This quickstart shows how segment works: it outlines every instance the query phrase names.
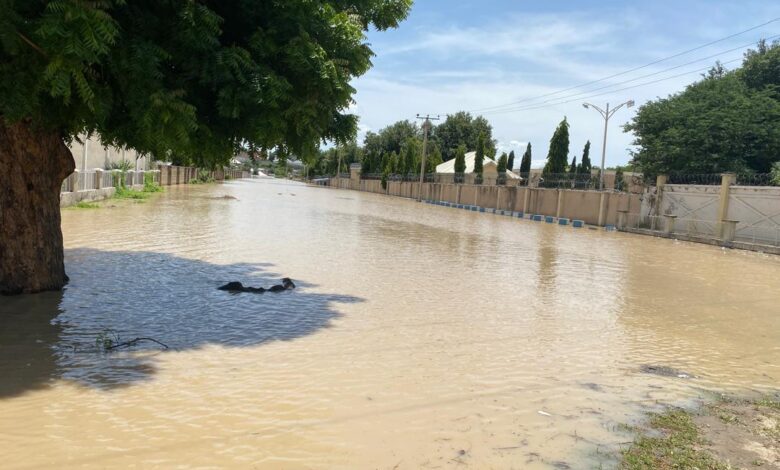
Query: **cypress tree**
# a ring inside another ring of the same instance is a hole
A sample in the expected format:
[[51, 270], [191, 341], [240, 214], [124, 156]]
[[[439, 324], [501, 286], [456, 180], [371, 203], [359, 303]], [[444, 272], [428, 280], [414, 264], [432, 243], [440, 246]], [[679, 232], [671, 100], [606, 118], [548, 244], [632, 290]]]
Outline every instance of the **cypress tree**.
[[623, 191], [624, 189], [624, 178], [623, 171], [622, 167], [618, 166], [616, 170], [615, 177], [614, 189], [618, 191]]
[[578, 157], [574, 156], [571, 163], [569, 167], [569, 173], [575, 175], [577, 174], [577, 158]]
[[569, 125], [565, 117], [557, 128], [551, 139], [547, 158], [547, 162], [543, 170], [543, 175], [558, 174], [565, 173], [569, 150]]
[[508, 158], [507, 169], [507, 170], [512, 171], [514, 167], [514, 163], [515, 155], [514, 151], [510, 151]]
[[426, 173], [435, 173], [437, 166], [442, 163], [442, 155], [437, 145], [433, 145], [430, 151], [426, 157]]
[[591, 144], [589, 140], [585, 144], [583, 151], [582, 161], [579, 172], [585, 174], [590, 174], [592, 169], [591, 160], [590, 162], [589, 153]]
[[462, 145], [456, 149], [454, 167], [454, 172], [460, 174], [464, 173], [466, 169], [465, 158], [465, 147]]
[[530, 142], [529, 142], [525, 151], [522, 157], [519, 171], [520, 171], [521, 175], [523, 174], [528, 175], [531, 169], [532, 153], [532, 147]]
[[405, 171], [404, 174], [419, 174], [419, 167], [417, 157], [416, 159], [415, 143], [412, 139], [408, 139], [407, 143], [403, 158]]
[[497, 164], [497, 171], [499, 175], [499, 176], [504, 174], [507, 170], [507, 166], [508, 158], [507, 154], [504, 151], [500, 157]]
[[483, 173], [483, 162], [485, 154], [485, 138], [484, 133], [480, 133], [477, 141], [476, 150], [476, 154], [474, 164], [474, 173], [481, 177]]

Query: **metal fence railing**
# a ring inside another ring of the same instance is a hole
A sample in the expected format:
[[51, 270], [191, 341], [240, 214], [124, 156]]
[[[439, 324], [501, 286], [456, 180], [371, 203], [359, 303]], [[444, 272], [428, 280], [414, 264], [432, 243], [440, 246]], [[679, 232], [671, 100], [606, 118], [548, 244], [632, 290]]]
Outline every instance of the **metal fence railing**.
[[[670, 173], [667, 180], [667, 184], [686, 185], [721, 185], [723, 178], [722, 173], [708, 174]], [[741, 186], [780, 186], [780, 181], [773, 180], [773, 175], [768, 173], [735, 173], [736, 185]]]

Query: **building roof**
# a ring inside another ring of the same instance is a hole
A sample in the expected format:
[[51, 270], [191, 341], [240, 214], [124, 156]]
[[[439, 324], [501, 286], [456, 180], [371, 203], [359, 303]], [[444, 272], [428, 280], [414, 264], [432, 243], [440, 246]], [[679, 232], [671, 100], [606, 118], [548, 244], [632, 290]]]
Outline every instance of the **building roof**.
[[[452, 174], [455, 173], [454, 167], [455, 163], [455, 159], [454, 158], [436, 166], [436, 173]], [[474, 164], [476, 155], [475, 151], [465, 153], [465, 160], [466, 168], [464, 173], [474, 173]], [[497, 167], [496, 161], [486, 156], [485, 155], [483, 162], [483, 168], [486, 168], [490, 166]], [[508, 178], [515, 179], [520, 179], [520, 177], [510, 171], [506, 172]]]

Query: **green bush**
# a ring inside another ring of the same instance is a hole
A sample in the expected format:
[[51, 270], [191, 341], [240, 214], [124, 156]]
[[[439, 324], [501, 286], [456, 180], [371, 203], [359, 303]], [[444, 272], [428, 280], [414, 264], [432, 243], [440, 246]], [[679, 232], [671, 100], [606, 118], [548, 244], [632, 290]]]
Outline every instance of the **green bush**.
[[780, 186], [780, 161], [773, 163], [772, 167], [771, 168], [771, 184], [773, 185]]
[[154, 175], [151, 173], [144, 173], [144, 185], [143, 192], [151, 193], [154, 192], [160, 192], [164, 190], [158, 183], [154, 181]]

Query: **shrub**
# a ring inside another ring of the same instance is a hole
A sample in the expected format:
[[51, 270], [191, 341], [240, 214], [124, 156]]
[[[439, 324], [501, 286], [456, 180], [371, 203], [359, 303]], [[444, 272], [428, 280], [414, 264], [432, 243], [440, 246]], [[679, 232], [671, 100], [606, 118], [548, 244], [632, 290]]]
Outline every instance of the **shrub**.
[[780, 161], [773, 163], [773, 164], [771, 168], [771, 178], [770, 180], [772, 185], [780, 186]]

